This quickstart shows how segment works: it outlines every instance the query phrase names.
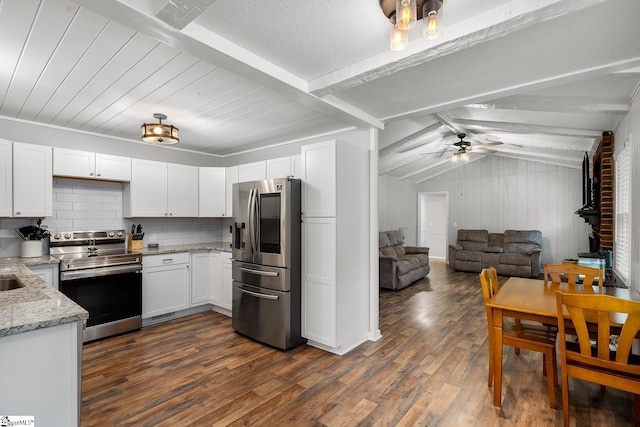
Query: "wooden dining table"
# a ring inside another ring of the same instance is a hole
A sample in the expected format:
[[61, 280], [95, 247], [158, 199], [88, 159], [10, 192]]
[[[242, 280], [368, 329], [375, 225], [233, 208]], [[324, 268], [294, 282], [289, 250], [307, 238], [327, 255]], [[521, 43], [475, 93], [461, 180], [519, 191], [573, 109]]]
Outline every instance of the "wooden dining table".
[[[601, 291], [598, 286], [570, 285], [566, 283], [554, 283], [550, 282], [546, 284], [543, 280], [511, 277], [490, 300], [487, 304], [492, 309], [494, 324], [493, 342], [488, 343], [494, 347], [494, 406], [501, 407], [502, 383], [502, 339], [503, 317], [534, 321], [548, 324], [557, 325], [557, 304], [555, 295], [557, 291], [573, 293], [600, 293], [626, 299], [640, 301], [640, 294], [630, 289], [613, 287], [603, 287]], [[620, 325], [624, 322], [624, 318], [612, 319], [612, 326]]]

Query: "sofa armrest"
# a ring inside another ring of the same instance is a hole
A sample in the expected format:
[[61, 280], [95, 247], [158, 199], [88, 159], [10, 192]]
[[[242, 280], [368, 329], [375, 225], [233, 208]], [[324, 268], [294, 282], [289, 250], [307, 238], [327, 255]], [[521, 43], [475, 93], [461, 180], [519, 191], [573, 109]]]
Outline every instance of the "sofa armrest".
[[537, 249], [533, 249], [527, 252], [527, 255], [531, 256], [532, 255], [539, 253], [541, 253], [541, 249], [539, 248], [535, 248]]
[[388, 289], [395, 289], [396, 283], [396, 263], [397, 261], [395, 257], [385, 256], [379, 256], [379, 286]]
[[454, 250], [456, 251], [461, 250], [464, 248], [461, 245], [457, 244], [449, 244], [449, 248]]
[[407, 254], [420, 254], [420, 253], [429, 255], [429, 252], [430, 248], [426, 247], [406, 246], [405, 245], [405, 250]]

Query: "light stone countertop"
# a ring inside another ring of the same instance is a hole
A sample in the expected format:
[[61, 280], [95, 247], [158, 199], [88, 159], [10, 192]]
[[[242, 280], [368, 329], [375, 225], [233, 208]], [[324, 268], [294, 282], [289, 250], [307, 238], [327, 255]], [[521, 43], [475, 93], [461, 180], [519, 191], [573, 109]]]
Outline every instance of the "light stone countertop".
[[231, 242], [209, 242], [205, 243], [202, 243], [160, 246], [156, 249], [151, 249], [146, 246], [141, 251], [142, 255], [148, 255], [163, 254], [185, 252], [202, 252], [206, 251], [227, 252], [231, 252]]
[[46, 256], [35, 258], [0, 258], [0, 278], [15, 276], [24, 284], [23, 288], [4, 291], [0, 291], [0, 337], [8, 336], [43, 328], [79, 321], [85, 322], [89, 315], [87, 311], [72, 301], [63, 294], [52, 287], [29, 269], [28, 265], [58, 264], [58, 259]]

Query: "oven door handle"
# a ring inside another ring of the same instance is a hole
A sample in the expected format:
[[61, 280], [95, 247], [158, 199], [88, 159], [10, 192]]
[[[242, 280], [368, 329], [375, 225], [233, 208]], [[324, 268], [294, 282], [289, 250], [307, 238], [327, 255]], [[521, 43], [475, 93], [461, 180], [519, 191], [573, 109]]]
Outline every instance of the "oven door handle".
[[99, 268], [93, 268], [81, 270], [60, 272], [60, 281], [68, 280], [72, 280], [103, 276], [120, 274], [131, 273], [142, 273], [142, 265], [137, 264], [135, 265], [112, 266]]
[[265, 299], [274, 300], [278, 300], [280, 296], [260, 293], [254, 292], [241, 288], [237, 288], [240, 292], [245, 293], [252, 296]]

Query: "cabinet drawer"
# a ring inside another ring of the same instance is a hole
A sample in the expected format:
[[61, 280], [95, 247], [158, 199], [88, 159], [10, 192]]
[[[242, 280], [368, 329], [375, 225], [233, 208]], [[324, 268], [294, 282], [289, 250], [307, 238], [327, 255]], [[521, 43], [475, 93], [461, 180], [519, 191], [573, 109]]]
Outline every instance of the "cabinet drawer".
[[189, 264], [190, 260], [190, 256], [189, 252], [182, 252], [178, 253], [173, 253], [153, 255], [147, 255], [143, 256], [143, 268], [151, 268], [161, 266], [165, 266], [179, 264]]

